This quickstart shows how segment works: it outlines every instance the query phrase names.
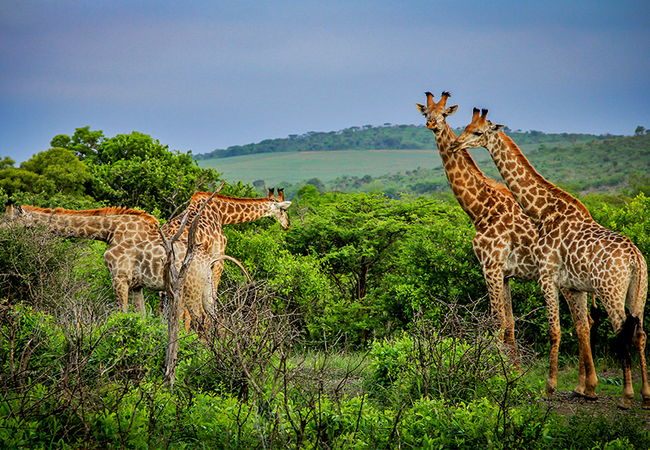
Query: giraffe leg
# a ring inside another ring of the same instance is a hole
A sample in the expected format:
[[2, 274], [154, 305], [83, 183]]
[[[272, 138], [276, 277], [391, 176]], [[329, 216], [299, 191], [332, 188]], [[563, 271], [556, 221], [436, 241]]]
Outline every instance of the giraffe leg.
[[508, 346], [509, 354], [511, 360], [517, 369], [519, 370], [519, 362], [515, 338], [515, 324], [512, 306], [511, 295], [511, 288], [509, 280], [504, 280], [503, 289], [504, 308], [505, 316], [505, 340]]
[[129, 287], [127, 281], [125, 277], [119, 276], [113, 276], [112, 281], [113, 287], [116, 299], [120, 308], [124, 313], [128, 312]]
[[144, 316], [146, 315], [146, 309], [145, 305], [143, 292], [142, 288], [136, 288], [129, 291], [129, 297], [135, 309], [139, 313]]
[[497, 323], [499, 340], [503, 342], [505, 338], [506, 320], [503, 293], [504, 286], [503, 273], [499, 268], [488, 266], [484, 266], [483, 269], [484, 277], [486, 281], [490, 303], [491, 314]]
[[646, 340], [647, 336], [642, 327], [642, 323], [640, 323], [636, 335], [635, 333], [634, 343], [639, 354], [640, 362], [640, 367], [642, 382], [641, 394], [643, 398], [643, 409], [650, 409], [650, 388], [646, 364], [645, 349]]
[[631, 408], [631, 404], [634, 394], [632, 382], [631, 359], [630, 344], [634, 343], [637, 347], [644, 344], [644, 337], [640, 337], [637, 345], [637, 338], [632, 330], [636, 323], [633, 316], [627, 316], [623, 308], [624, 300], [611, 296], [608, 292], [596, 293], [606, 310], [616, 337], [615, 341], [617, 358], [621, 361], [624, 383], [621, 401], [618, 406], [621, 409], [627, 410]]
[[590, 340], [590, 318], [587, 312], [587, 303], [588, 297], [586, 292], [573, 292], [565, 290], [563, 294], [571, 312], [578, 338], [579, 350], [579, 371], [578, 384], [573, 393], [596, 401], [595, 389], [598, 381], [591, 351]]
[[550, 350], [549, 361], [549, 375], [546, 382], [546, 392], [547, 396], [551, 396], [557, 387], [557, 377], [559, 348], [561, 336], [561, 332], [559, 316], [559, 306], [558, 291], [552, 277], [548, 276], [540, 276], [539, 283], [545, 298], [547, 308], [548, 320], [548, 337]]

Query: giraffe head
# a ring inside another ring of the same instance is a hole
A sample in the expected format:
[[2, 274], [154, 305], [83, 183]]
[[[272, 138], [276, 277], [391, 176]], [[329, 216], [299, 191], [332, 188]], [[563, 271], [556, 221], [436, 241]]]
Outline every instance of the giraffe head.
[[290, 201], [284, 201], [284, 195], [283, 188], [278, 188], [278, 195], [276, 198], [274, 193], [275, 189], [273, 188], [269, 188], [267, 198], [271, 201], [268, 216], [274, 216], [281, 224], [282, 228], [286, 230], [290, 228], [290, 221], [288, 216], [285, 210], [293, 203]]
[[446, 117], [454, 114], [458, 110], [458, 105], [454, 105], [446, 108], [447, 99], [451, 96], [449, 92], [442, 92], [440, 101], [437, 103], [433, 100], [433, 96], [430, 92], [426, 92], [427, 100], [427, 106], [417, 103], [415, 104], [419, 112], [425, 116], [427, 120], [427, 128], [428, 128], [435, 132], [440, 131], [446, 126]]
[[467, 125], [463, 132], [458, 137], [452, 146], [452, 151], [455, 152], [463, 148], [469, 148], [486, 147], [490, 137], [499, 133], [504, 129], [504, 125], [494, 124], [486, 118], [488, 112], [487, 108], [479, 111], [478, 107], [473, 109], [472, 122]]
[[20, 205], [16, 204], [14, 200], [10, 198], [6, 203], [6, 213], [0, 221], [0, 229], [6, 228], [19, 221], [25, 225], [29, 225], [28, 220], [27, 222], [28, 217], [23, 209]]

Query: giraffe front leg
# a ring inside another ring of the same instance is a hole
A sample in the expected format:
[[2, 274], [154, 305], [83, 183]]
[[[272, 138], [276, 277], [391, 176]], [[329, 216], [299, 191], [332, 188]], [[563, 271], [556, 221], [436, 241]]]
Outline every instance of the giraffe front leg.
[[490, 308], [491, 314], [495, 321], [498, 331], [498, 337], [501, 342], [505, 341], [506, 319], [503, 294], [503, 290], [504, 286], [503, 273], [501, 269], [491, 266], [484, 266], [483, 269], [484, 277], [486, 282], [490, 304]]
[[549, 375], [546, 382], [546, 392], [547, 396], [551, 396], [555, 391], [557, 387], [557, 377], [559, 348], [561, 336], [561, 332], [559, 316], [559, 310], [558, 291], [551, 277], [546, 277], [540, 276], [540, 286], [543, 291], [547, 308], [548, 320], [548, 337], [550, 350], [549, 361]]
[[512, 306], [511, 295], [511, 288], [509, 280], [504, 280], [503, 290], [503, 294], [505, 318], [505, 340], [508, 346], [510, 358], [514, 365], [519, 371], [519, 361], [515, 338], [515, 324]]
[[143, 291], [141, 287], [129, 290], [129, 297], [136, 311], [140, 313], [142, 316], [146, 316], [146, 309], [144, 299]]
[[113, 288], [117, 302], [120, 308], [124, 313], [128, 312], [129, 287], [126, 278], [121, 276], [114, 276], [112, 279]]
[[596, 386], [598, 381], [591, 351], [590, 342], [590, 318], [587, 312], [587, 302], [588, 298], [586, 292], [573, 292], [566, 290], [562, 291], [571, 313], [578, 338], [579, 348], [579, 370], [578, 385], [574, 390], [574, 394], [593, 400], [597, 399], [595, 392]]

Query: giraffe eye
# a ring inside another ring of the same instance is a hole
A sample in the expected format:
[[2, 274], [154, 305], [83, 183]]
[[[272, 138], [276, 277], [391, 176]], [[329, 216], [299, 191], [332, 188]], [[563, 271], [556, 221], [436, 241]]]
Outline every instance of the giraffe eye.
[[483, 132], [477, 131], [473, 133], [474, 135], [479, 136], [483, 135]]

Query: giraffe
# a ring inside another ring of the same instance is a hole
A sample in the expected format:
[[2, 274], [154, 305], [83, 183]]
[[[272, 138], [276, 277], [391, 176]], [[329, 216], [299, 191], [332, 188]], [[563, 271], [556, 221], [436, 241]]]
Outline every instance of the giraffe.
[[[512, 140], [502, 132], [504, 126], [495, 124], [486, 119], [488, 111], [484, 109], [479, 116], [479, 110], [475, 108], [471, 122], [453, 144], [452, 150], [459, 151], [463, 148], [485, 147], [489, 152], [506, 184], [521, 207], [537, 226], [539, 233], [537, 252], [540, 272], [539, 282], [548, 307], [549, 339], [551, 351], [549, 376], [546, 383], [546, 393], [551, 396], [557, 386], [557, 361], [560, 337], [558, 292], [559, 288], [579, 294], [567, 299], [574, 320], [579, 342], [581, 371], [584, 364], [586, 383], [585, 397], [594, 398], [597, 381], [591, 353], [586, 293], [593, 293], [600, 299], [608, 314], [619, 344], [624, 376], [623, 394], [619, 407], [629, 410], [633, 394], [629, 343], [633, 343], [639, 352], [641, 365], [643, 408], [650, 408], [650, 394], [644, 349], [646, 337], [642, 324], [647, 292], [647, 266], [644, 257], [629, 239], [605, 228], [594, 221], [587, 209], [580, 201], [544, 179], [532, 166]], [[630, 313], [626, 317], [626, 306]]]
[[[11, 221], [27, 226], [43, 226], [56, 235], [64, 237], [86, 238], [106, 242], [108, 246], [103, 256], [104, 262], [109, 271], [117, 301], [122, 311], [127, 312], [129, 297], [133, 302], [135, 307], [140, 313], [145, 314], [142, 287], [157, 291], [164, 290], [163, 266], [166, 257], [156, 218], [141, 211], [126, 208], [112, 207], [88, 210], [48, 209], [30, 206], [15, 206], [10, 201], [7, 205], [7, 218]], [[216, 260], [232, 259], [223, 255], [216, 257], [209, 254], [199, 245], [195, 250], [195, 254], [182, 290], [182, 300], [194, 320], [200, 321], [212, 306], [212, 266]], [[187, 250], [187, 242], [179, 240], [175, 245], [178, 266], [183, 259]]]
[[[212, 194], [204, 192], [195, 192], [187, 209], [163, 225], [161, 229], [166, 236], [170, 236], [177, 232], [183, 217], [187, 216], [187, 223], [189, 223], [196, 217], [197, 213], [207, 199], [210, 203], [203, 209], [196, 232], [196, 241], [211, 255], [225, 255], [227, 239], [222, 230], [223, 225], [242, 223], [253, 221], [265, 217], [275, 217], [280, 223], [283, 229], [289, 229], [290, 221], [286, 211], [292, 202], [284, 200], [284, 193], [282, 188], [278, 188], [278, 198], [274, 197], [275, 188], [269, 188], [266, 198], [239, 198], [216, 194], [209, 200]], [[223, 270], [223, 261], [217, 261], [213, 266], [213, 289], [216, 294]], [[186, 228], [180, 237], [187, 238], [188, 228]], [[186, 328], [190, 322], [186, 320]]]
[[502, 185], [484, 176], [465, 148], [453, 154], [451, 147], [456, 137], [445, 119], [457, 111], [458, 106], [445, 106], [450, 95], [446, 90], [437, 104], [430, 92], [426, 92], [427, 106], [416, 103], [416, 107], [427, 118], [427, 127], [433, 131], [437, 145], [450, 187], [461, 207], [470, 218], [476, 230], [472, 243], [474, 252], [481, 265], [488, 292], [492, 313], [498, 321], [501, 337], [506, 342], [512, 359], [516, 362], [517, 358], [511, 297], [510, 279], [534, 280], [538, 278], [537, 262], [533, 249], [538, 237], [537, 229], [529, 218], [523, 212], [507, 189]]

